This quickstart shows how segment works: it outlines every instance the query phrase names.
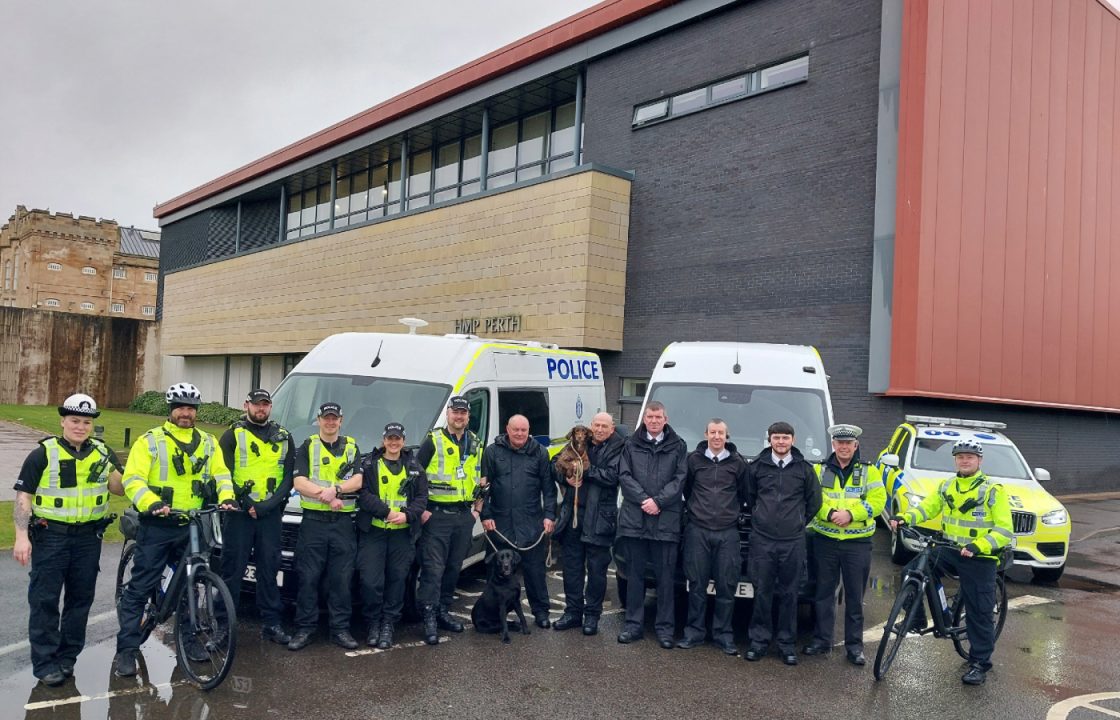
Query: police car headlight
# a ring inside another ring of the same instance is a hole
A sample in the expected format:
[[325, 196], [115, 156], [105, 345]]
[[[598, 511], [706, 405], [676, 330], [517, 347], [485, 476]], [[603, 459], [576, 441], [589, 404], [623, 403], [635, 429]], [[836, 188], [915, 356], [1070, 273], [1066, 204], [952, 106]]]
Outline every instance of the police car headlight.
[[1064, 525], [1068, 520], [1068, 512], [1063, 508], [1061, 508], [1042, 515], [1041, 522], [1046, 525]]
[[924, 500], [924, 496], [911, 492], [905, 492], [904, 495], [906, 497], [907, 501], [911, 507], [915, 507], [921, 504]]

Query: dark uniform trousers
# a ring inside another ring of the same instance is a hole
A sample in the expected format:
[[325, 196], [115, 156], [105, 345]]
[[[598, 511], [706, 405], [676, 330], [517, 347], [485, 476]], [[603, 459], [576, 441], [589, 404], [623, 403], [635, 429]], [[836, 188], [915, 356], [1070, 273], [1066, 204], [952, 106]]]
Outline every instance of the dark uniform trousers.
[[610, 548], [581, 541], [578, 532], [568, 527], [561, 541], [561, 558], [563, 581], [565, 596], [565, 612], [578, 616], [600, 617], [607, 587], [607, 570], [611, 560]]
[[137, 532], [131, 577], [123, 592], [118, 609], [119, 631], [117, 637], [117, 651], [138, 649], [142, 641], [141, 622], [146, 603], [159, 584], [164, 570], [169, 562], [178, 562], [189, 537], [189, 526], [147, 524], [142, 522]]
[[[992, 668], [990, 660], [995, 646], [995, 628], [994, 609], [996, 601], [996, 584], [997, 562], [991, 559], [975, 557], [965, 559], [956, 548], [935, 548], [933, 570], [940, 579], [947, 571], [959, 576], [960, 591], [964, 598], [966, 630], [970, 646], [968, 661], [970, 665], [977, 665], [986, 671]], [[924, 605], [921, 605], [918, 621], [919, 626], [924, 624]], [[916, 557], [903, 571], [903, 577], [912, 564], [916, 562]]]
[[846, 651], [851, 655], [863, 651], [863, 596], [869, 577], [872, 547], [870, 539], [835, 540], [815, 532], [809, 532], [808, 537], [816, 580], [814, 603], [815, 622], [813, 644], [821, 646], [831, 646], [833, 641], [836, 607], [836, 588], [842, 579], [844, 595], [844, 638]]
[[[773, 638], [782, 652], [791, 654], [795, 652], [798, 589], [805, 565], [805, 536], [790, 540], [773, 540], [756, 533], [752, 533], [748, 563], [755, 594], [748, 635], [751, 645], [767, 647]], [[773, 604], [777, 602], [778, 616], [777, 628], [773, 623]]]
[[225, 513], [223, 527], [223, 543], [221, 557], [221, 575], [236, 604], [239, 599], [243, 577], [251, 555], [255, 566], [255, 586], [256, 602], [264, 626], [278, 625], [282, 619], [283, 605], [276, 579], [279, 569], [281, 546], [282, 512], [278, 510], [258, 519], [254, 519], [245, 512]]
[[312, 630], [318, 625], [319, 605], [319, 589], [325, 575], [329, 629], [333, 633], [349, 631], [352, 608], [351, 588], [356, 552], [356, 530], [350, 513], [304, 510], [296, 548], [296, 559], [299, 576], [295, 624], [299, 630]]
[[687, 623], [683, 634], [686, 639], [698, 642], [706, 637], [705, 616], [708, 597], [707, 590], [710, 581], [714, 581], [715, 589], [712, 635], [714, 640], [732, 642], [733, 638], [732, 622], [735, 604], [735, 592], [740, 573], [741, 561], [739, 530], [734, 526], [721, 530], [708, 530], [692, 522], [685, 526], [682, 550], [684, 572], [689, 584]]
[[[32, 553], [28, 595], [30, 608], [29, 637], [34, 675], [39, 678], [58, 670], [60, 663], [72, 666], [84, 646], [88, 614], [94, 598], [102, 542], [93, 527], [84, 527], [68, 533], [65, 528], [48, 527], [31, 531]], [[59, 602], [64, 587], [66, 592], [60, 619]]]
[[407, 578], [415, 555], [415, 550], [409, 529], [386, 529], [374, 526], [367, 532], [359, 532], [357, 562], [363, 605], [363, 615], [370, 629], [379, 627], [382, 620], [395, 623], [401, 619]]
[[673, 638], [675, 626], [675, 575], [679, 544], [674, 541], [661, 541], [636, 538], [626, 538], [627, 589], [625, 607], [625, 629], [641, 633], [644, 621], [645, 585], [644, 581], [646, 564], [652, 564], [656, 581], [656, 613], [654, 627], [658, 638]]
[[439, 605], [448, 606], [452, 603], [462, 565], [470, 549], [475, 519], [468, 506], [459, 506], [453, 509], [443, 508], [439, 503], [429, 502], [428, 508], [432, 513], [428, 521], [423, 525], [420, 543], [421, 570], [417, 597], [421, 605]]

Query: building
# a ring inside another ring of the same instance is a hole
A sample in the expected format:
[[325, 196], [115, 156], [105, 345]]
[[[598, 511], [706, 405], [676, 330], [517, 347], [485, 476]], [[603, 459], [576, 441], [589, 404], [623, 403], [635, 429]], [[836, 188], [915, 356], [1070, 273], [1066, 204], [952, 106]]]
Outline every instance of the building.
[[[435, 331], [539, 339], [600, 352], [614, 409], [629, 422], [658, 353], [669, 341], [707, 339], [797, 343], [817, 346], [829, 373], [836, 416], [866, 427], [865, 447], [878, 449], [905, 412], [1004, 420], [1033, 463], [1054, 469], [1053, 489], [1115, 486], [1120, 403], [1120, 295], [1107, 289], [1120, 264], [1115, 240], [1120, 223], [1120, 123], [1113, 122], [1120, 97], [1120, 19], [1099, 0], [969, 3], [946, 0], [608, 0], [155, 207], [164, 235], [160, 298], [166, 375], [194, 380], [210, 395], [237, 401], [252, 384], [275, 385], [301, 354], [327, 334], [347, 330], [392, 331], [401, 316], [425, 317]], [[267, 266], [269, 283], [243, 283]]]
[[0, 306], [139, 319], [155, 321], [158, 280], [160, 233], [119, 226], [115, 221], [19, 207], [0, 230], [0, 266], [4, 275]]

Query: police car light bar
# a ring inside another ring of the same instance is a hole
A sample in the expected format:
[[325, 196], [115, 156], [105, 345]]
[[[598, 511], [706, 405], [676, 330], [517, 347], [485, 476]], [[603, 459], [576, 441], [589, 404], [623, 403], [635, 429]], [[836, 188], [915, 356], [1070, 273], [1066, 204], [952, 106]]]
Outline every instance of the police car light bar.
[[912, 423], [954, 426], [980, 429], [1001, 430], [1006, 429], [1007, 425], [1002, 422], [994, 422], [942, 417], [914, 415], [905, 415], [905, 421]]

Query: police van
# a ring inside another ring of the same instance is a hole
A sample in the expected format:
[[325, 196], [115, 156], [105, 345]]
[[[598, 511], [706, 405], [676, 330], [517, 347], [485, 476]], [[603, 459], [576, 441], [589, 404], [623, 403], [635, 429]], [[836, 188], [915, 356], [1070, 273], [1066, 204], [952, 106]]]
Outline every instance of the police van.
[[[444, 427], [446, 402], [453, 395], [463, 395], [470, 404], [470, 428], [487, 445], [503, 432], [510, 415], [521, 414], [528, 418], [532, 436], [555, 452], [563, 446], [567, 432], [576, 424], [590, 425], [592, 416], [606, 408], [601, 361], [594, 353], [562, 349], [555, 345], [529, 341], [490, 340], [464, 334], [434, 335], [394, 333], [341, 333], [325, 338], [297, 364], [273, 394], [272, 418], [291, 431], [297, 448], [317, 430], [316, 418], [319, 405], [328, 401], [341, 403], [343, 414], [342, 434], [354, 437], [362, 454], [380, 446], [383, 428], [387, 422], [401, 422], [406, 429], [406, 445], [417, 448], [431, 428]], [[293, 494], [284, 517], [280, 582], [286, 596], [295, 594], [294, 551], [300, 519], [299, 497]], [[464, 565], [474, 564], [483, 557], [482, 525], [476, 522], [472, 551]], [[251, 566], [246, 579], [253, 580]]]
[[[832, 451], [827, 429], [834, 421], [827, 379], [819, 353], [814, 347], [776, 344], [721, 342], [673, 342], [663, 351], [652, 373], [639, 417], [639, 425], [647, 403], [656, 400], [665, 406], [669, 424], [692, 452], [704, 438], [707, 422], [716, 417], [726, 420], [729, 440], [743, 456], [749, 459], [768, 446], [767, 427], [779, 420], [788, 422], [795, 428], [795, 445], [809, 462], [822, 462]], [[753, 587], [747, 572], [747, 554], [750, 536], [750, 517], [744, 507], [739, 519], [742, 562], [736, 597], [753, 598]], [[617, 568], [625, 568], [621, 544], [616, 544], [615, 555]], [[710, 585], [708, 591], [714, 594], [714, 586]]]

